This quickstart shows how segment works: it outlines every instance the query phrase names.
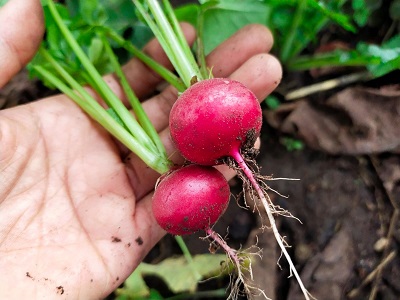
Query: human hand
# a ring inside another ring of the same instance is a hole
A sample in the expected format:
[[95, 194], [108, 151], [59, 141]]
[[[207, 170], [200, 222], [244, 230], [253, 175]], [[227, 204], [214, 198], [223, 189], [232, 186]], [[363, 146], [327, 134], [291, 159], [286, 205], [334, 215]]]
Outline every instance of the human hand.
[[[0, 270], [0, 299], [50, 298], [91, 299], [104, 298], [124, 281], [165, 233], [156, 223], [151, 211], [151, 198], [155, 182], [159, 175], [147, 167], [135, 156], [113, 139], [106, 131], [93, 121], [73, 102], [63, 94], [0, 112]], [[270, 93], [280, 81], [281, 69], [278, 61], [267, 53], [272, 45], [272, 37], [268, 30], [258, 24], [243, 29], [217, 48], [207, 59], [216, 77], [230, 77], [245, 83], [261, 100]], [[7, 26], [0, 26], [0, 52], [8, 55], [0, 58], [0, 69], [15, 63], [0, 75], [0, 83], [4, 83], [34, 55], [43, 31], [39, 1], [11, 0], [0, 12], [0, 24], [7, 22]], [[169, 138], [168, 125], [168, 113], [178, 94], [172, 87], [168, 87], [159, 95], [146, 99], [162, 80], [139, 61], [133, 58], [124, 68], [128, 79], [137, 95], [143, 100], [143, 106], [176, 163], [180, 161]], [[147, 53], [162, 64], [171, 67], [157, 41], [151, 41], [145, 48]], [[113, 76], [106, 76], [107, 83], [123, 99], [122, 90]], [[193, 42], [195, 33], [190, 26], [184, 25], [185, 34], [189, 42]], [[24, 43], [24, 34], [11, 34], [10, 30], [22, 33], [30, 32], [30, 43]], [[225, 167], [219, 167], [227, 178], [233, 177], [233, 172]]]

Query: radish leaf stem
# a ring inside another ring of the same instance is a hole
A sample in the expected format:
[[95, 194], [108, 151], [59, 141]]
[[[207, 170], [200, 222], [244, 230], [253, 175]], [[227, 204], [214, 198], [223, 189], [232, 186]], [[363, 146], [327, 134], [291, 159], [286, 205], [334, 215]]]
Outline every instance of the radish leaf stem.
[[120, 46], [135, 56], [139, 59], [158, 74], [165, 80], [170, 84], [174, 86], [179, 92], [183, 92], [186, 88], [181, 79], [179, 78], [169, 70], [148, 56], [136, 47], [131, 43], [125, 40], [124, 38], [114, 31], [110, 30], [108, 28], [104, 30], [106, 35]]
[[151, 123], [140, 102], [130, 87], [129, 83], [118, 61], [118, 60], [105, 36], [101, 35], [101, 39], [105, 47], [108, 56], [120, 81], [120, 83], [129, 102], [140, 124], [143, 128], [147, 135], [151, 138], [153, 142], [156, 146], [162, 158], [167, 156], [165, 148], [160, 139], [154, 127]]

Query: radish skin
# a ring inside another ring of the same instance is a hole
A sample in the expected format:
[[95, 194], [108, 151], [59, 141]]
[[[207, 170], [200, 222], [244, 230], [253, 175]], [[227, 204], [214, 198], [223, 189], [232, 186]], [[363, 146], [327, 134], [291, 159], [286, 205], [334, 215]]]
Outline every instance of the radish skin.
[[153, 198], [152, 207], [155, 218], [159, 225], [170, 234], [177, 235], [191, 234], [195, 232], [209, 228], [214, 224], [227, 208], [229, 202], [230, 190], [228, 183], [223, 175], [216, 168], [197, 165], [189, 165], [173, 171], [164, 177], [157, 186]]
[[194, 163], [205, 165], [214, 165], [222, 163], [221, 158], [229, 156], [232, 149], [238, 149], [247, 141], [250, 131], [254, 136], [254, 140], [260, 133], [262, 122], [262, 111], [256, 96], [245, 86], [237, 81], [220, 78], [215, 78], [198, 82], [182, 93], [172, 108], [169, 121], [172, 140], [185, 158]]

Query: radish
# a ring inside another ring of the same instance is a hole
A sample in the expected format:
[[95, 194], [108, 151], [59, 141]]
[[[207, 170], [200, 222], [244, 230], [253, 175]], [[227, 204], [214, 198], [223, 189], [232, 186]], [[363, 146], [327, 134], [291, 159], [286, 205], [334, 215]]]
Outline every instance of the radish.
[[223, 158], [234, 155], [249, 140], [252, 147], [261, 130], [262, 120], [261, 108], [255, 95], [244, 85], [237, 81], [219, 78], [200, 81], [183, 92], [172, 108], [169, 120], [171, 136], [175, 144], [183, 156], [188, 160], [195, 163], [206, 165], [215, 165], [221, 163]]
[[[212, 239], [212, 244], [221, 247], [227, 254], [232, 263], [234, 264], [237, 272], [237, 278], [235, 284], [232, 284], [231, 294], [227, 299], [235, 299], [239, 291], [240, 283], [244, 283], [246, 279], [242, 270], [249, 270], [251, 263], [247, 256], [239, 256], [235, 250], [228, 246], [224, 239], [211, 228], [227, 208], [230, 195], [230, 189], [228, 183], [223, 175], [218, 170], [211, 166], [204, 166], [192, 164], [170, 172], [161, 178], [159, 183], [156, 187], [153, 197], [152, 206], [153, 213], [158, 224], [169, 233], [175, 235], [184, 235], [193, 233], [202, 230], [206, 232], [208, 238]], [[263, 294], [263, 292], [256, 288], [246, 284], [244, 288], [249, 295], [254, 289]]]
[[166, 231], [174, 235], [181, 235], [190, 234], [200, 230], [206, 230], [214, 224], [226, 209], [229, 201], [230, 193], [230, 189], [227, 181], [219, 171], [212, 167], [208, 167], [196, 165], [189, 165], [174, 171], [162, 178], [155, 191], [152, 204], [153, 212], [157, 222]]
[[[262, 181], [263, 177], [249, 168], [247, 161], [252, 161], [254, 143], [260, 133], [262, 121], [262, 113], [260, 105], [255, 95], [245, 86], [237, 81], [224, 78], [214, 78], [200, 81], [194, 84], [181, 94], [173, 106], [170, 114], [169, 125], [172, 140], [184, 158], [194, 163], [205, 165], [214, 165], [222, 163], [226, 163], [238, 171], [240, 177], [244, 180], [245, 186], [252, 189], [249, 194], [255, 202], [260, 200], [265, 210], [276, 240], [290, 267], [291, 271], [295, 276], [306, 299], [310, 299], [309, 293], [305, 288], [286, 249], [284, 241], [277, 228], [273, 214], [289, 214], [273, 204], [266, 192], [268, 186]], [[229, 249], [225, 249], [228, 254]], [[236, 259], [231, 257], [232, 261]]]

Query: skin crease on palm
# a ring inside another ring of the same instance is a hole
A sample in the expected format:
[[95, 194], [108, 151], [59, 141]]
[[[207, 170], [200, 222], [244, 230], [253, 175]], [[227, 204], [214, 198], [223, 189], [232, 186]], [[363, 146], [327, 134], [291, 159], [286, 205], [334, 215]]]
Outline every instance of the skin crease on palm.
[[[147, 167], [92, 120], [76, 105], [64, 95], [59, 95], [0, 111], [0, 269], [0, 299], [103, 299], [126, 279], [155, 244], [164, 236], [165, 232], [156, 224], [151, 211], [152, 190], [159, 175]], [[280, 83], [281, 69], [279, 62], [268, 53], [272, 45], [272, 36], [266, 28], [260, 25], [252, 25], [244, 28], [218, 47], [207, 59], [209, 66], [213, 66], [214, 77], [230, 77], [244, 83], [262, 100]], [[39, 1], [10, 0], [0, 11], [0, 86], [4, 85], [33, 57], [43, 36], [43, 17]], [[162, 80], [140, 62], [134, 59], [123, 68], [134, 90], [142, 100], [145, 109], [175, 162], [182, 162], [171, 144], [168, 129], [168, 113], [177, 95], [174, 89], [169, 87], [156, 97], [146, 99]], [[146, 52], [162, 64], [171, 67], [158, 43], [152, 40], [145, 48]], [[123, 95], [115, 77], [108, 75], [105, 80], [123, 100]], [[182, 24], [185, 34], [190, 44], [195, 39], [195, 31], [190, 25]], [[235, 175], [225, 167], [219, 167], [227, 179]]]

